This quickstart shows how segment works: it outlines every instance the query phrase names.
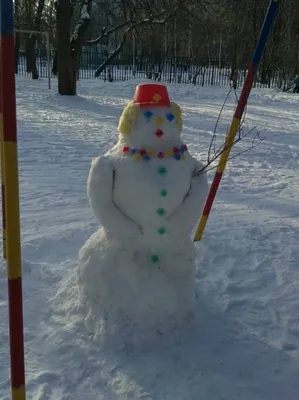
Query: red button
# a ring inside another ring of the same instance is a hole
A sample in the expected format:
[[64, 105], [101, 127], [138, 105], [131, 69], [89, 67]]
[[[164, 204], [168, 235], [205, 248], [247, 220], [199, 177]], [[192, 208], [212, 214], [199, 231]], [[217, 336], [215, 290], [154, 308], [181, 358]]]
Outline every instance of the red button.
[[160, 137], [164, 134], [163, 133], [160, 129], [158, 131], [157, 129], [156, 136]]

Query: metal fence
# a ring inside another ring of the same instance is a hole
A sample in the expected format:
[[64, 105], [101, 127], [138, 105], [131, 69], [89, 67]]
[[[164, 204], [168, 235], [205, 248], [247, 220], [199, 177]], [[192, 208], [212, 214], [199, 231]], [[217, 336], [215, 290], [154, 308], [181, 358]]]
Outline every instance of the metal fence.
[[[230, 85], [233, 79], [239, 87], [244, 81], [247, 69], [238, 69], [232, 77], [232, 64], [230, 60], [225, 58], [221, 59], [217, 58], [199, 57], [195, 59], [184, 57], [168, 58], [159, 60], [152, 57], [137, 57], [134, 59], [129, 55], [117, 55], [97, 78], [108, 81], [123, 81], [131, 79], [150, 79], [161, 82], [168, 83], [181, 83], [199, 85], [215, 85], [217, 86]], [[78, 72], [78, 79], [90, 79], [95, 78], [95, 72], [100, 65], [105, 62], [107, 55], [94, 51], [83, 51], [80, 60], [80, 66]], [[258, 72], [254, 84], [255, 87], [272, 87], [285, 88], [289, 83], [289, 77], [286, 72], [278, 69]], [[47, 77], [47, 59], [45, 50], [36, 50], [37, 68], [41, 77]], [[31, 74], [27, 71], [27, 65], [25, 52], [20, 53], [17, 73], [22, 76]], [[55, 51], [50, 51], [51, 66], [52, 70]]]

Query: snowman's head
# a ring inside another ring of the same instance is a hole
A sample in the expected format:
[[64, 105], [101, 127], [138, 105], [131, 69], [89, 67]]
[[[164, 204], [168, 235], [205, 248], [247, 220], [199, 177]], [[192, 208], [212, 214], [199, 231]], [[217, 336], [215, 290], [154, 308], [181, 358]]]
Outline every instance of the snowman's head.
[[122, 137], [122, 140], [131, 146], [138, 147], [164, 147], [178, 141], [182, 130], [182, 115], [180, 107], [175, 103], [170, 103], [170, 106], [152, 106], [147, 107], [131, 102], [125, 108], [120, 118], [118, 129]]
[[173, 146], [178, 144], [182, 128], [182, 115], [180, 107], [176, 104], [170, 102], [167, 87], [161, 84], [149, 83], [137, 85], [133, 102], [129, 103], [122, 113], [119, 123], [118, 130], [120, 133], [120, 141], [131, 147], [144, 148], [164, 148], [168, 146]]

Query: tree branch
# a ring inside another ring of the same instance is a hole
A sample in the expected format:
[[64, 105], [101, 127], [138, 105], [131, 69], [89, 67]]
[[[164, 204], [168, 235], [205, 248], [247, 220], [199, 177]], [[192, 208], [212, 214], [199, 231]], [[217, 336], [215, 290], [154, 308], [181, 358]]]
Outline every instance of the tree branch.
[[137, 27], [141, 26], [142, 25], [151, 23], [158, 24], [164, 24], [175, 15], [176, 11], [176, 10], [163, 20], [161, 21], [155, 19], [162, 17], [164, 13], [165, 15], [165, 10], [162, 10], [162, 11], [155, 15], [149, 17], [149, 18], [137, 21], [129, 19], [115, 26], [107, 31], [106, 32], [106, 27], [104, 27], [101, 34], [98, 38], [91, 40], [86, 41], [84, 45], [89, 45], [89, 46], [97, 44], [103, 40], [103, 39], [108, 37], [113, 33], [125, 27], [126, 26], [130, 25], [127, 29], [124, 34], [126, 37], [128, 33]]
[[106, 67], [114, 57], [116, 57], [122, 49], [124, 45], [126, 42], [128, 35], [132, 30], [136, 28], [150, 23], [155, 24], [159, 24], [163, 25], [164, 24], [175, 15], [176, 11], [176, 10], [169, 16], [168, 17], [161, 21], [156, 21], [155, 19], [161, 16], [164, 12], [164, 10], [163, 10], [155, 16], [136, 22], [132, 23], [126, 30], [124, 33], [120, 43], [113, 53], [110, 54], [105, 61], [101, 64], [97, 70], [96, 69], [95, 76], [96, 78], [103, 72]]
[[98, 38], [91, 40], [86, 41], [84, 44], [90, 46], [97, 44], [103, 40], [103, 39], [108, 37], [109, 36], [113, 33], [129, 24], [131, 22], [129, 21], [125, 21], [108, 30], [109, 31], [106, 31], [106, 27], [103, 27], [101, 35]]
[[[246, 137], [256, 129], [256, 127], [254, 127], [241, 137], [239, 137], [231, 142], [226, 144], [226, 140], [224, 143], [218, 150], [215, 154], [213, 158], [199, 171], [193, 176], [197, 176], [207, 172], [214, 169], [218, 167], [219, 165], [208, 168], [214, 161], [220, 157], [223, 152], [230, 148], [231, 148], [240, 141]], [[257, 131], [255, 135], [252, 140], [252, 143], [250, 147], [236, 154], [229, 157], [227, 161], [229, 161], [243, 154], [256, 147], [264, 141], [265, 139], [260, 136], [261, 131]]]
[[83, 4], [82, 4], [77, 25], [75, 27], [74, 32], [71, 38], [71, 45], [74, 50], [81, 46], [84, 39], [84, 36], [89, 25], [91, 20], [90, 12], [91, 10], [92, 0], [84, 0]]

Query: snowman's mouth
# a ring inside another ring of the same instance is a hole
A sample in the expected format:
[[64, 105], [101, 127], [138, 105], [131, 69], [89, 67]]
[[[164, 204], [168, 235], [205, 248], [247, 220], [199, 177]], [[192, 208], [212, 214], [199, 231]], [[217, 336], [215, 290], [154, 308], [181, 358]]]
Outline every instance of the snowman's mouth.
[[161, 137], [163, 136], [163, 131], [159, 129], [158, 129], [155, 134], [156, 136], [160, 138]]

